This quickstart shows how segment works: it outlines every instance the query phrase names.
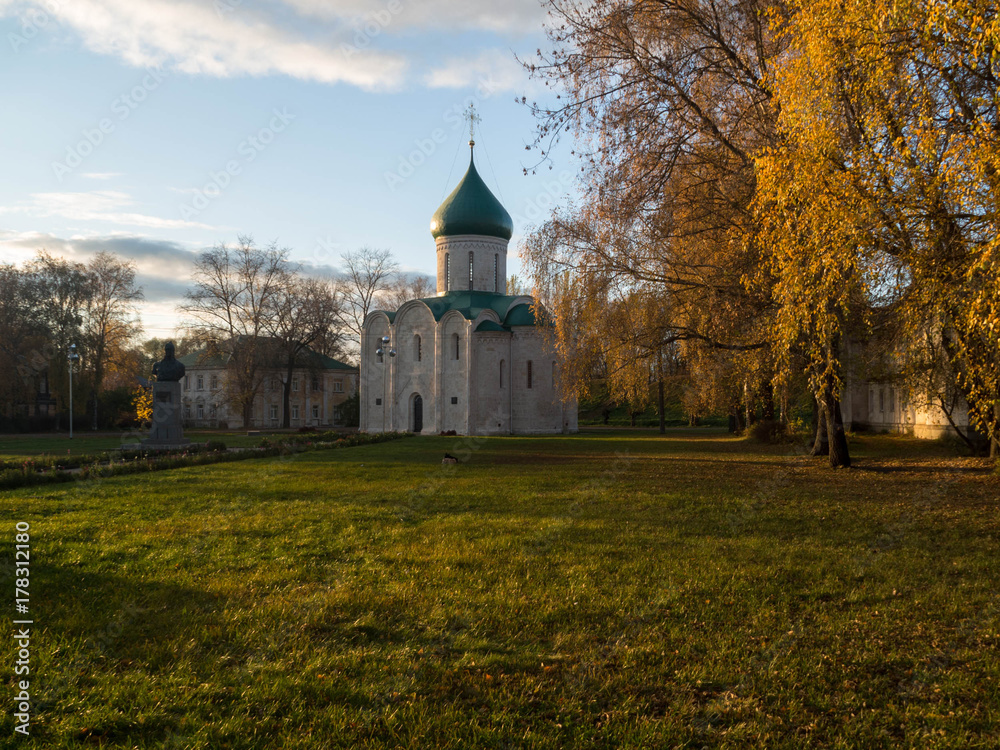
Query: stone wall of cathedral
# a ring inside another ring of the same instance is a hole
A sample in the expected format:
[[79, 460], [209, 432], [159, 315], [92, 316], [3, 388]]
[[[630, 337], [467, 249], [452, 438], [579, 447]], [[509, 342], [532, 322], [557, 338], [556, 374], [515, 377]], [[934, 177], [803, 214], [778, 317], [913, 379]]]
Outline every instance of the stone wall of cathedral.
[[[474, 323], [453, 310], [436, 322], [424, 303], [408, 303], [401, 307], [391, 326], [385, 313], [373, 313], [366, 322], [362, 340], [361, 386], [361, 430], [371, 432], [386, 430], [414, 430], [418, 395], [420, 399], [423, 434], [454, 430], [458, 434], [546, 434], [577, 431], [576, 401], [566, 405], [559, 399], [557, 359], [546, 333], [532, 326], [515, 327], [512, 332], [473, 332]], [[383, 335], [389, 335], [397, 356], [379, 362], [376, 353]]]

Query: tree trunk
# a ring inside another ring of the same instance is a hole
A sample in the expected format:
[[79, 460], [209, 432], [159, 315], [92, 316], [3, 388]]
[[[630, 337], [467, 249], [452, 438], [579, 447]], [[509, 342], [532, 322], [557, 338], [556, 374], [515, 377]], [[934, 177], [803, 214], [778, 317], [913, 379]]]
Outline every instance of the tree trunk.
[[828, 432], [825, 413], [821, 407], [817, 399], [813, 397], [813, 409], [814, 439], [813, 446], [810, 453], [811, 456], [823, 456], [829, 454]]
[[99, 428], [99, 391], [102, 385], [104, 373], [102, 364], [103, 354], [103, 347], [97, 349], [96, 353], [97, 361], [94, 372], [94, 381], [92, 385], [90, 400], [90, 407], [92, 414], [92, 430], [96, 432]]
[[828, 382], [824, 389], [821, 410], [826, 419], [830, 464], [832, 468], [846, 468], [851, 466], [851, 462], [841, 412], [839, 399], [833, 388], [832, 382]]
[[994, 404], [994, 418], [991, 433], [989, 457], [995, 460], [1000, 459], [1000, 403]]
[[248, 401], [244, 401], [242, 407], [244, 427], [246, 429], [251, 429], [253, 426], [253, 398]]
[[664, 382], [661, 376], [658, 385], [658, 399], [659, 421], [659, 434], [665, 434], [665, 409]]
[[762, 409], [762, 419], [765, 421], [774, 421], [775, 417], [775, 410], [773, 385], [769, 379], [761, 385]]
[[87, 409], [91, 415], [91, 427], [92, 431], [98, 431], [98, 400], [96, 388], [92, 387], [90, 390], [90, 394], [88, 400]]

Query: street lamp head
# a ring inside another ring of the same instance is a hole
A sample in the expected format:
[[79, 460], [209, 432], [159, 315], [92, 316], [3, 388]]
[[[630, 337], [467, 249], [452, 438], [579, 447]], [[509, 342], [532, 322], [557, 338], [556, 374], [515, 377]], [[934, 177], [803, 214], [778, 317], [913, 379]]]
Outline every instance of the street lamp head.
[[389, 356], [391, 357], [395, 357], [397, 352], [396, 351], [395, 349], [390, 349], [389, 352]]
[[381, 347], [377, 349], [375, 353], [377, 357], [381, 358], [384, 354], [384, 352], [382, 348]]
[[388, 346], [388, 345], [390, 341], [390, 337], [388, 335], [384, 335], [381, 339], [383, 346]]

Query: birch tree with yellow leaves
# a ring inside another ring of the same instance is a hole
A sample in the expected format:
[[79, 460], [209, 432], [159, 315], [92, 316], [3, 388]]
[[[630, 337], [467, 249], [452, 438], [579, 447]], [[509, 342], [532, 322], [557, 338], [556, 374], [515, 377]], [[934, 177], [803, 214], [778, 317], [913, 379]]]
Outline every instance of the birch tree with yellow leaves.
[[903, 325], [903, 342], [924, 347], [927, 323], [932, 323], [943, 343], [975, 425], [990, 437], [995, 454], [1000, 434], [1000, 256], [997, 252], [997, 211], [1000, 183], [1000, 123], [998, 119], [998, 22], [995, 4], [975, 0], [800, 0], [792, 4], [784, 34], [789, 46], [775, 72], [775, 93], [781, 104], [779, 145], [758, 157], [758, 216], [773, 248], [772, 268], [779, 311], [779, 352], [807, 341], [814, 382], [828, 391], [839, 388], [841, 365], [838, 348], [850, 319], [865, 316], [865, 305], [892, 302]]

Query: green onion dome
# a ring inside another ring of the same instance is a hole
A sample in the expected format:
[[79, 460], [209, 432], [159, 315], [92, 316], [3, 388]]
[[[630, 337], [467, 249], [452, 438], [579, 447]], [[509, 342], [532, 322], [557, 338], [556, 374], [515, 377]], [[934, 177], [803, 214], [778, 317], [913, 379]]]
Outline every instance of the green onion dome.
[[444, 236], [469, 235], [484, 235], [509, 240], [513, 232], [513, 223], [510, 215], [488, 188], [476, 170], [474, 162], [470, 154], [470, 164], [467, 172], [455, 189], [445, 200], [433, 215], [430, 226], [432, 235], [435, 239]]

